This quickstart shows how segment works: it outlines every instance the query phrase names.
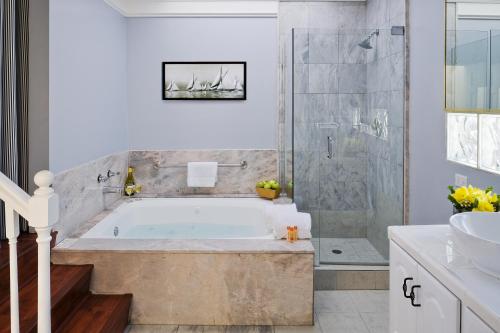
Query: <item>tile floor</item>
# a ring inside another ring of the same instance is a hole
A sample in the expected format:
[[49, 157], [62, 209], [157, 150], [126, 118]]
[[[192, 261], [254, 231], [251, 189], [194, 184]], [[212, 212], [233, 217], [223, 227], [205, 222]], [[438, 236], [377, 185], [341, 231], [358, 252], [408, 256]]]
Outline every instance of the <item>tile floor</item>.
[[358, 291], [315, 291], [315, 313], [316, 323], [314, 327], [253, 326], [202, 326], [150, 325], [130, 325], [128, 333], [386, 333], [390, 330], [388, 326], [389, 316], [389, 296], [388, 291], [368, 290]]
[[[381, 255], [366, 238], [313, 238], [312, 241], [316, 251], [316, 265], [323, 264], [344, 264], [367, 265], [383, 265], [388, 264], [388, 260]], [[332, 250], [341, 250], [343, 253], [337, 254], [332, 252]]]

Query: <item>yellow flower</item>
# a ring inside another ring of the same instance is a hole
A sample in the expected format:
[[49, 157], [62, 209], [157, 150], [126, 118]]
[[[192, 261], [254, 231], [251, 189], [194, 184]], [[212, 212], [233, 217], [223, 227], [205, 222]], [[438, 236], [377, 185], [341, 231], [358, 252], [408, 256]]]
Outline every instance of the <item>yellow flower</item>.
[[464, 187], [459, 187], [461, 188], [456, 189], [452, 196], [458, 203], [463, 203], [464, 201], [468, 201], [467, 199], [469, 196], [469, 192], [468, 188]]
[[498, 195], [495, 193], [489, 193], [489, 202], [493, 204], [493, 203], [497, 203], [498, 201]]
[[494, 212], [494, 206], [489, 202], [485, 200], [480, 200], [478, 201], [478, 205], [477, 207], [473, 209], [473, 211], [478, 212]]

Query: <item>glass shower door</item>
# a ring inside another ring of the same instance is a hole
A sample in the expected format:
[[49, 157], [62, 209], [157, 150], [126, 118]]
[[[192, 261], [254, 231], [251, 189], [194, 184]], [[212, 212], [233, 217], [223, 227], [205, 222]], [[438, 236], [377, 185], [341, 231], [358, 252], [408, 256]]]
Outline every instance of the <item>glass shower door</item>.
[[292, 33], [293, 95], [293, 167], [294, 199], [300, 211], [309, 212], [312, 217], [313, 243], [316, 249], [316, 264], [383, 265], [388, 264], [387, 226], [403, 224], [403, 167], [404, 83], [405, 59], [404, 36], [396, 33], [402, 29], [339, 30], [311, 29], [294, 29]]

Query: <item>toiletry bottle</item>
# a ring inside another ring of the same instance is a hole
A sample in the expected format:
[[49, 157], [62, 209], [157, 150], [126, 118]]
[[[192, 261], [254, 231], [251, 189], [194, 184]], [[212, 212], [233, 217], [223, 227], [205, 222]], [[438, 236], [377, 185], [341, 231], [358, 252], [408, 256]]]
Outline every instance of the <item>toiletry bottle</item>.
[[287, 226], [287, 241], [289, 242], [293, 242], [293, 233], [292, 228], [291, 226]]
[[297, 241], [298, 239], [298, 228], [299, 227], [295, 226], [294, 225], [293, 230], [294, 241]]
[[129, 167], [128, 170], [127, 178], [126, 178], [124, 186], [124, 191], [125, 195], [130, 196], [131, 196], [135, 194], [135, 181], [133, 173], [134, 173], [134, 169], [133, 167]]

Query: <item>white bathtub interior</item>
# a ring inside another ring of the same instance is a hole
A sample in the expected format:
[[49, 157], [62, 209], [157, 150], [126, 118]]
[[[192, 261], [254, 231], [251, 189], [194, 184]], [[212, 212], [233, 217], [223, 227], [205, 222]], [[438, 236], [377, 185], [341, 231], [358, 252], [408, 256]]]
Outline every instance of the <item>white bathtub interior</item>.
[[80, 238], [117, 239], [274, 239], [272, 223], [266, 213], [266, 206], [273, 205], [271, 202], [255, 198], [147, 198], [149, 199], [131, 200], [125, 201]]

